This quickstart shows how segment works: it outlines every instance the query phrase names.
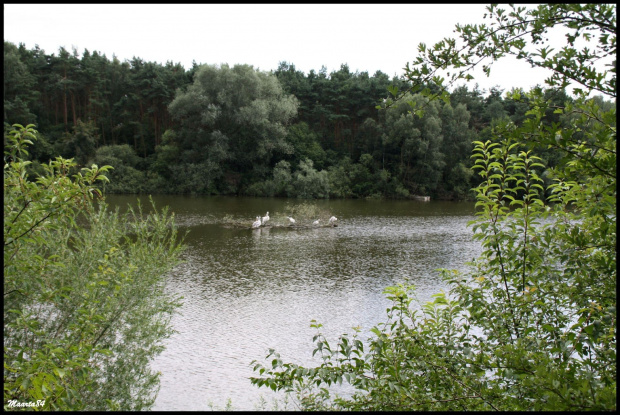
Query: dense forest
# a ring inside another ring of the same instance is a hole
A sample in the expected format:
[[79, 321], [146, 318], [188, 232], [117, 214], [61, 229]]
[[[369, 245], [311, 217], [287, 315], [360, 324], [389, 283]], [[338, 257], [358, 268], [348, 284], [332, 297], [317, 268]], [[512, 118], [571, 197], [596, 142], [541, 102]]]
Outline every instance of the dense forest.
[[[269, 72], [256, 71], [251, 65], [195, 65], [187, 71], [181, 64], [146, 62], [137, 57], [125, 62], [85, 49], [83, 54], [60, 47], [57, 55], [4, 41], [4, 126], [35, 124], [40, 136], [31, 153], [32, 173], [41, 173], [43, 164], [57, 156], [76, 159], [78, 166], [109, 165], [115, 167], [108, 174], [111, 180], [105, 190], [111, 193], [176, 193], [298, 197], [305, 198], [408, 198], [418, 194], [440, 199], [473, 199], [472, 141], [489, 137], [494, 123], [510, 118], [517, 125], [524, 119], [528, 102], [509, 100], [498, 87], [488, 91], [460, 86], [450, 92], [450, 102], [436, 100], [425, 103], [426, 114], [422, 119], [411, 113], [410, 100], [425, 101], [421, 94], [409, 95], [389, 105], [390, 90], [404, 91], [411, 87], [406, 81], [383, 73], [351, 72], [346, 64], [328, 74], [325, 67], [307, 74], [282, 61], [277, 70]], [[561, 90], [545, 90], [546, 97], [561, 105], [571, 99]], [[556, 157], [551, 152], [541, 155], [551, 168]], [[560, 115], [550, 118], [562, 123]]]

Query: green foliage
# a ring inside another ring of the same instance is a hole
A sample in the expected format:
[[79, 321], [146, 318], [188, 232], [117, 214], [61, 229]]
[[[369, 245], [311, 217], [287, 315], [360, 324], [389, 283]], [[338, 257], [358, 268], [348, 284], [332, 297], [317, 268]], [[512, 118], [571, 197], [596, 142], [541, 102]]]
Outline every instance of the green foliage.
[[141, 193], [146, 191], [145, 186], [145, 172], [137, 170], [137, 165], [142, 160], [128, 144], [119, 145], [103, 146], [97, 149], [94, 158], [94, 163], [98, 165], [109, 165], [114, 169], [106, 174], [110, 181], [105, 184], [105, 190], [109, 192], [118, 193]]
[[125, 214], [109, 212], [95, 183], [108, 180], [105, 174], [111, 167], [93, 165], [69, 176], [75, 165], [72, 159], [57, 158], [42, 167], [45, 173], [29, 182], [26, 169], [30, 161], [23, 160], [37, 134], [32, 125], [26, 127], [16, 124], [5, 135], [4, 196], [4, 398], [6, 410], [9, 399], [23, 402], [45, 400], [44, 410], [146, 410], [153, 404], [158, 385], [158, 375], [149, 368], [149, 361], [163, 350], [162, 340], [171, 334], [170, 318], [179, 303], [165, 291], [163, 277], [178, 260], [180, 245], [173, 219], [165, 212], [148, 214], [131, 209]]
[[[552, 75], [544, 82], [553, 87], [565, 88], [571, 81], [579, 85], [575, 93], [594, 91], [616, 97], [615, 63], [610, 62], [616, 57], [616, 7], [611, 4], [542, 4], [531, 10], [517, 6], [492, 4], [485, 15], [492, 21], [488, 24], [474, 25], [457, 25], [455, 30], [460, 40], [449, 38], [443, 39], [432, 47], [420, 44], [418, 48], [419, 55], [411, 64], [407, 63], [406, 76], [423, 94], [439, 96], [458, 80], [472, 81], [471, 69], [480, 64], [486, 75], [490, 73], [493, 62], [508, 54], [524, 60], [534, 67], [549, 69]], [[555, 50], [547, 44], [546, 33], [559, 28], [564, 32], [568, 44]], [[440, 92], [436, 94], [429, 89], [420, 87], [430, 81], [440, 87]], [[596, 64], [601, 59], [607, 68]]]
[[156, 153], [150, 170], [153, 172], [163, 176], [164, 178], [169, 179], [171, 175], [170, 166], [176, 163], [179, 158], [180, 151], [176, 142], [176, 133], [172, 130], [168, 130], [163, 134], [162, 143], [155, 148]]
[[4, 46], [4, 106], [4, 118], [5, 122], [9, 119], [18, 121], [23, 124], [35, 123], [37, 117], [32, 113], [33, 105], [39, 97], [39, 92], [33, 89], [36, 79], [30, 72], [26, 64], [21, 60], [19, 51], [17, 47], [9, 42], [4, 41]]
[[346, 157], [341, 160], [339, 164], [335, 166], [330, 166], [328, 170], [328, 174], [330, 186], [330, 195], [331, 195], [337, 198], [347, 198], [353, 196], [353, 192], [351, 188], [351, 180], [350, 175], [352, 164], [350, 157]]
[[[559, 105], [538, 88], [528, 93], [512, 92], [512, 100], [528, 103], [522, 122], [517, 125], [507, 117], [495, 118], [488, 129], [489, 138], [474, 141], [473, 167], [481, 181], [474, 189], [478, 216], [470, 224], [483, 252], [462, 271], [440, 270], [451, 291], [435, 295], [432, 301], [416, 307], [414, 286], [404, 283], [384, 290], [392, 305], [387, 311], [387, 322], [374, 327], [368, 344], [346, 334], [333, 347], [320, 332], [321, 324], [311, 323], [319, 331], [313, 340], [323, 363], [313, 368], [283, 362], [273, 349], [268, 355], [269, 366], [253, 361], [253, 367], [258, 376], [250, 378], [254, 385], [295, 392], [304, 409], [357, 410], [393, 410], [612, 411], [616, 409], [616, 282], [616, 104], [578, 92], [576, 98]], [[607, 34], [609, 26], [615, 28], [615, 16], [608, 5], [540, 5], [533, 13], [518, 9], [506, 16], [496, 5], [488, 8], [500, 25], [491, 32], [467, 26], [458, 30], [467, 34], [472, 50], [457, 55], [453, 40], [446, 39], [429, 52], [423, 44], [419, 50], [429, 61], [420, 60], [410, 74], [430, 76], [434, 70], [467, 67], [474, 56], [496, 59], [514, 47], [525, 50], [519, 31], [531, 30], [535, 45], [548, 26], [563, 25], [570, 29], [599, 29], [600, 49], [615, 54], [615, 37]], [[543, 61], [539, 66], [551, 65], [555, 72], [549, 82], [561, 82], [568, 78], [615, 97], [615, 70], [600, 73], [582, 68], [588, 51], [565, 48], [552, 59]], [[328, 386], [344, 382], [351, 384], [356, 392], [350, 397], [335, 396]], [[536, 153], [551, 149], [559, 155], [554, 166], [547, 166]], [[578, 62], [561, 67], [569, 55]], [[423, 95], [439, 94], [427, 90]], [[440, 88], [443, 80], [435, 79]]]
[[318, 140], [317, 134], [313, 132], [305, 122], [301, 122], [290, 127], [288, 135], [288, 141], [292, 144], [296, 161], [299, 162], [305, 159], [311, 159], [316, 167], [320, 169], [325, 165], [326, 159], [326, 155]]
[[[287, 132], [286, 127], [297, 112], [297, 102], [294, 96], [285, 94], [275, 76], [259, 71], [248, 65], [236, 65], [231, 68], [227, 65], [217, 66], [204, 65], [195, 73], [194, 83], [188, 87], [186, 91], [179, 91], [169, 108], [171, 115], [180, 122], [181, 126], [178, 132], [178, 144], [181, 150], [187, 151], [187, 158], [184, 162], [208, 166], [209, 171], [216, 175], [231, 172], [243, 174], [249, 174], [251, 168], [257, 165], [267, 165], [275, 154], [290, 154], [293, 150], [286, 140]], [[199, 194], [204, 190], [193, 188]]]
[[291, 164], [284, 160], [279, 161], [273, 169], [273, 179], [269, 179], [262, 182], [257, 182], [250, 185], [246, 192], [249, 196], [266, 196], [270, 197], [277, 196], [291, 196], [295, 195], [295, 190], [293, 186], [293, 177], [291, 174]]
[[[330, 197], [408, 198], [413, 194], [425, 194], [437, 199], [472, 199], [471, 141], [491, 139], [491, 128], [507, 117], [520, 127], [530, 104], [524, 91], [510, 91], [505, 96], [499, 87], [487, 91], [460, 86], [448, 92], [455, 81], [469, 79], [468, 68], [485, 65], [489, 71], [493, 60], [508, 53], [554, 72], [543, 95], [558, 107], [573, 99], [563, 91], [564, 79], [579, 83], [578, 75], [588, 78], [584, 85], [594, 91], [615, 91], [612, 47], [615, 41], [615, 9], [605, 6], [543, 5], [525, 13], [509, 6], [491, 6], [491, 24], [458, 28], [458, 40], [446, 40], [431, 48], [422, 45], [415, 67], [406, 73], [407, 79], [390, 78], [384, 73], [351, 72], [346, 64], [329, 73], [326, 68], [306, 74], [285, 61], [272, 73], [259, 72], [248, 65], [222, 66], [195, 64], [189, 71], [169, 61], [164, 65], [135, 58], [122, 62], [86, 48], [80, 58], [78, 51], [61, 48], [55, 55], [5, 42], [5, 119], [35, 125], [43, 135], [30, 156], [32, 173], [36, 171], [36, 162], [46, 163], [56, 155], [75, 159], [81, 167], [93, 162], [97, 149], [111, 145], [129, 145], [141, 159], [133, 168], [118, 167], [106, 192], [135, 192], [279, 195], [289, 194], [272, 183], [275, 166], [282, 161], [289, 162], [293, 177], [304, 159], [310, 159], [317, 171], [327, 170], [330, 182]], [[554, 26], [566, 26], [566, 47], [555, 52], [544, 45], [546, 32]], [[551, 147], [535, 151], [551, 168], [558, 164], [562, 153]], [[549, 107], [544, 120], [549, 126], [556, 122], [570, 126], [571, 119]], [[363, 154], [373, 156], [369, 175], [358, 162]], [[602, 73], [593, 63], [610, 63], [608, 73]], [[405, 93], [416, 97], [414, 107], [404, 102]], [[579, 48], [584, 41], [596, 47]], [[442, 78], [452, 64], [454, 71]]]
[[[130, 146], [139, 158], [135, 165], [114, 165], [106, 191], [117, 193], [134, 192], [283, 195], [296, 193], [274, 187], [272, 180], [275, 167], [281, 160], [290, 163], [292, 176], [299, 170], [301, 161], [309, 159], [317, 171], [333, 171], [329, 182], [342, 182], [342, 186], [330, 187], [330, 197], [407, 197], [422, 185], [433, 197], [448, 198], [465, 193], [457, 190], [470, 183], [449, 184], [448, 158], [452, 157], [468, 168], [469, 151], [455, 151], [451, 142], [427, 153], [428, 162], [413, 161], [404, 178], [398, 162], [402, 149], [397, 145], [386, 147], [383, 141], [384, 130], [390, 128], [383, 113], [375, 109], [376, 103], [389, 95], [388, 86], [393, 91], [405, 91], [411, 86], [398, 78], [390, 79], [380, 71], [371, 76], [365, 72], [352, 73], [346, 64], [331, 73], [324, 69], [306, 74], [285, 63], [272, 73], [259, 73], [247, 65], [224, 67], [196, 65], [188, 71], [178, 64], [167, 63], [162, 65], [136, 58], [123, 62], [86, 49], [80, 58], [77, 50], [59, 49], [58, 54], [50, 54], [36, 47], [31, 50], [5, 42], [5, 119], [36, 124], [40, 134], [38, 144], [32, 151], [30, 173], [40, 172], [36, 163], [44, 164], [57, 155], [75, 159], [80, 167], [98, 162], [97, 150], [110, 146]], [[470, 126], [461, 123], [455, 129], [449, 116], [441, 114], [440, 135], [469, 143], [475, 130], [489, 122], [485, 113], [485, 100], [468, 91], [460, 96], [464, 105], [479, 104]], [[356, 171], [341, 171], [349, 159], [357, 161], [364, 153], [372, 156], [371, 174], [366, 174], [361, 165], [352, 164]], [[418, 183], [417, 176], [426, 180], [427, 169], [431, 183]], [[199, 85], [210, 85], [203, 95]], [[447, 166], [440, 168], [442, 158]]]
[[317, 171], [313, 166], [313, 162], [308, 159], [300, 161], [299, 170], [295, 172], [293, 179], [293, 187], [294, 191], [293, 195], [299, 198], [329, 198], [329, 182], [327, 172], [323, 170]]
[[382, 139], [387, 153], [386, 164], [390, 165], [398, 174], [399, 181], [410, 191], [415, 194], [426, 195], [436, 190], [444, 165], [444, 155], [441, 151], [443, 138], [442, 131], [442, 122], [440, 116], [440, 105], [437, 101], [427, 102], [426, 117], [421, 119], [411, 113], [411, 104], [407, 100], [414, 102], [428, 100], [419, 94], [414, 95], [406, 94], [402, 101], [388, 108], [386, 112], [386, 128]]
[[200, 163], [189, 163], [181, 165], [175, 165], [169, 166], [171, 173], [171, 182], [177, 185], [176, 190], [172, 193], [212, 194], [217, 194], [218, 192], [215, 185], [216, 181], [222, 177], [222, 173], [219, 166], [215, 163], [209, 161]]
[[65, 144], [68, 152], [75, 155], [76, 160], [80, 165], [84, 165], [94, 155], [97, 141], [98, 141], [97, 128], [92, 122], [87, 122], [85, 123], [78, 120], [73, 129], [73, 134], [69, 136], [67, 141]]

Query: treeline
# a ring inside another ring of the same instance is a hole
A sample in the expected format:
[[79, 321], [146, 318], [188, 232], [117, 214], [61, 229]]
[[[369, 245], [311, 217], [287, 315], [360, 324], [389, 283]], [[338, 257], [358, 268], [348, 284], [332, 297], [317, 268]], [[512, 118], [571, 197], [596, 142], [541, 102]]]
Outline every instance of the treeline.
[[[493, 123], [508, 118], [518, 125], [524, 118], [528, 103], [505, 98], [501, 89], [482, 91], [461, 86], [450, 92], [450, 104], [435, 100], [427, 103], [423, 119], [412, 114], [407, 98], [378, 110], [377, 105], [389, 98], [388, 87], [406, 91], [410, 84], [378, 71], [371, 76], [366, 72], [351, 72], [346, 64], [328, 74], [326, 68], [306, 74], [283, 61], [275, 72], [261, 72], [248, 65], [195, 65], [187, 71], [181, 64], [145, 62], [137, 57], [125, 62], [85, 49], [83, 55], [60, 48], [57, 56], [36, 48], [29, 50], [4, 41], [4, 124], [35, 124], [40, 136], [31, 153], [33, 173], [42, 172], [41, 164], [57, 156], [74, 157], [79, 166], [113, 165], [106, 191], [124, 193], [178, 193], [329, 198], [405, 198], [419, 194], [444, 199], [465, 199], [473, 196], [469, 190], [474, 187], [471, 157], [472, 141], [490, 137]], [[562, 90], [547, 90], [546, 95], [560, 105], [570, 99]], [[553, 166], [554, 154], [540, 155]], [[406, 97], [423, 101], [420, 94]], [[550, 116], [561, 123], [561, 115]]]

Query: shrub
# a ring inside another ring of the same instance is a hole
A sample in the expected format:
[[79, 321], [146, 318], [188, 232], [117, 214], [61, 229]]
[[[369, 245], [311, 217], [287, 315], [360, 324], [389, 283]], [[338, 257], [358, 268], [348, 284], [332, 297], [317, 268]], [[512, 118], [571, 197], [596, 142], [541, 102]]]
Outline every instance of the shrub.
[[181, 247], [174, 222], [165, 209], [160, 213], [143, 214], [141, 207], [124, 214], [109, 211], [95, 182], [108, 180], [104, 173], [111, 167], [93, 165], [70, 177], [69, 172], [76, 166], [73, 161], [59, 157], [43, 166], [44, 174], [31, 181], [27, 180], [26, 168], [29, 162], [22, 160], [37, 133], [31, 126], [14, 125], [6, 137], [4, 176], [4, 389], [5, 410], [9, 401], [45, 401], [43, 410], [140, 410], [152, 407], [158, 387], [159, 375], [150, 369], [149, 361], [163, 350], [162, 340], [172, 333], [170, 319], [180, 302], [165, 290], [164, 277], [177, 262]]

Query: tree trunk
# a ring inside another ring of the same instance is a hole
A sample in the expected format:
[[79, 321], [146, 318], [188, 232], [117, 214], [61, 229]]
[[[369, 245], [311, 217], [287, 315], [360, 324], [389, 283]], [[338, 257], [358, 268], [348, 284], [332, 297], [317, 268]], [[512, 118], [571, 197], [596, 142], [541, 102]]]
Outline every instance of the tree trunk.
[[154, 129], [155, 141], [155, 146], [159, 145], [159, 140], [158, 121], [157, 113], [158, 112], [154, 111], [153, 116]]
[[77, 124], [76, 106], [75, 101], [75, 95], [72, 91], [71, 93], [72, 110], [73, 120], [73, 125], [76, 126]]
[[64, 108], [64, 118], [65, 132], [68, 132], [68, 112], [67, 101], [66, 86], [65, 84], [63, 96]]
[[101, 130], [102, 134], [101, 134], [104, 147], [106, 145], [105, 134], [105, 130], [104, 125], [102, 120], [101, 126]]

